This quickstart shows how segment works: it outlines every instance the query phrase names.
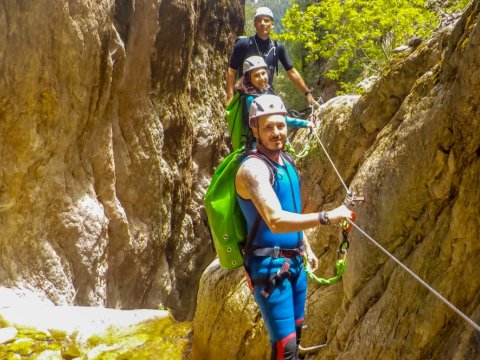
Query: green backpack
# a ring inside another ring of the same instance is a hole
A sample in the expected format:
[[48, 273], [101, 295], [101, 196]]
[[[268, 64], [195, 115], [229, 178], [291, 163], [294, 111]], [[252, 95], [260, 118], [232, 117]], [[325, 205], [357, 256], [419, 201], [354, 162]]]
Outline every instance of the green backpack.
[[240, 148], [228, 155], [220, 164], [214, 174], [209, 187], [204, 197], [204, 201], [208, 222], [216, 251], [222, 268], [229, 269], [234, 269], [243, 265], [243, 259], [239, 244], [244, 241], [247, 233], [247, 229], [246, 222], [237, 200], [235, 189], [235, 177], [240, 164], [240, 159], [244, 149]]
[[218, 256], [221, 268], [232, 270], [243, 265], [243, 254], [242, 250], [244, 246], [248, 247], [258, 230], [262, 218], [258, 215], [253, 225], [251, 232], [247, 235], [247, 224], [237, 199], [235, 188], [235, 177], [241, 163], [242, 159], [250, 154], [265, 161], [270, 171], [270, 181], [273, 187], [276, 169], [268, 162], [263, 155], [250, 153], [242, 147], [231, 153], [223, 160], [215, 171], [211, 182], [203, 199], [214, 246]]
[[226, 119], [231, 139], [233, 150], [239, 150], [243, 144], [245, 144], [249, 129], [247, 129], [244, 123], [244, 110], [244, 96], [237, 91], [232, 99], [227, 106], [225, 112]]

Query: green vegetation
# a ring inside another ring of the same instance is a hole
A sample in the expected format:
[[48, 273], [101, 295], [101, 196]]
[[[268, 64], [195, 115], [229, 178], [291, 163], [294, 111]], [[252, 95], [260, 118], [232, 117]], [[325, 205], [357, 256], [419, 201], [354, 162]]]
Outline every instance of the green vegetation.
[[87, 344], [77, 342], [65, 334], [49, 334], [39, 331], [24, 329], [20, 329], [15, 340], [9, 343], [0, 345], [0, 360], [20, 359], [24, 358], [37, 359], [80, 359], [84, 360], [137, 359], [187, 359], [190, 345], [191, 331], [191, 323], [187, 322], [178, 323], [171, 318], [154, 320], [123, 330], [110, 330], [106, 334], [93, 336], [88, 339]]
[[392, 50], [414, 37], [428, 38], [439, 23], [441, 17], [461, 10], [471, 2], [470, 0], [445, 1], [421, 0], [331, 0], [314, 1], [307, 4], [302, 0], [293, 0], [293, 5], [287, 11], [282, 23], [284, 29], [280, 36], [282, 40], [301, 44], [308, 52], [306, 62], [313, 62], [323, 58], [327, 63], [324, 73], [328, 78], [339, 81], [345, 89], [352, 89], [356, 82], [368, 76], [377, 74], [393, 55]]
[[[252, 24], [255, 9], [261, 6], [268, 6], [274, 14], [276, 21], [272, 37], [283, 41], [296, 68], [302, 75], [309, 86], [315, 87], [319, 78], [330, 79], [340, 85], [343, 93], [360, 93], [364, 90], [356, 85], [361, 81], [373, 75], [378, 75], [394, 56], [393, 50], [416, 37], [427, 39], [438, 25], [441, 19], [448, 19], [450, 15], [464, 10], [472, 1], [467, 0], [271, 0], [245, 0], [245, 34], [251, 35], [255, 32]], [[306, 105], [305, 99], [292, 84], [280, 65], [280, 71], [275, 80], [275, 92], [283, 98], [289, 108], [303, 109]]]

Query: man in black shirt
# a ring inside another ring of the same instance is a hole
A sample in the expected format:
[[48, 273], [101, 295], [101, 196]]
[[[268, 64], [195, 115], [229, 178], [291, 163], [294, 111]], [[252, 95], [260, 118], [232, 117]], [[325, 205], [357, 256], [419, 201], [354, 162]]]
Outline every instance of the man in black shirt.
[[271, 86], [272, 84], [275, 71], [278, 65], [279, 60], [287, 72], [288, 76], [293, 83], [307, 98], [309, 104], [314, 103], [314, 99], [310, 90], [305, 83], [302, 77], [294, 67], [283, 44], [271, 39], [269, 35], [274, 25], [274, 19], [272, 11], [266, 7], [261, 7], [257, 9], [254, 20], [254, 26], [256, 30], [256, 35], [239, 39], [236, 43], [231, 56], [226, 78], [227, 78], [227, 96], [226, 103], [228, 104], [234, 94], [234, 87], [237, 74], [241, 76], [243, 62], [248, 57], [254, 55], [262, 56], [265, 60], [269, 68], [269, 80]]

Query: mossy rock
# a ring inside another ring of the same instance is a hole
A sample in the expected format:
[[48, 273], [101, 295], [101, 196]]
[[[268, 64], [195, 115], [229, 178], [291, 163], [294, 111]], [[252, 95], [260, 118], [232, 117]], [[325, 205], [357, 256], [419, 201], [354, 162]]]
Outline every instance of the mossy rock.
[[28, 358], [41, 360], [46, 359], [52, 360], [57, 359], [71, 360], [76, 359], [88, 360], [145, 359], [160, 359], [176, 360], [187, 359], [190, 349], [192, 326], [190, 322], [175, 322], [172, 317], [148, 321], [125, 329], [118, 329], [112, 328], [104, 334], [91, 336], [85, 344], [72, 340], [64, 333], [51, 332], [51, 336], [42, 331], [36, 331], [32, 329], [20, 329], [16, 341], [0, 346], [0, 360], [11, 360]]
[[19, 338], [9, 345], [8, 347], [12, 353], [13, 352], [19, 354], [23, 356], [28, 356], [34, 353], [35, 347], [35, 340], [30, 338], [20, 337]]
[[61, 351], [63, 358], [68, 359], [73, 359], [79, 357], [81, 357], [83, 354], [81, 347], [77, 344], [72, 342], [73, 343], [70, 343]]
[[[190, 346], [191, 336], [191, 322], [176, 323], [172, 319], [152, 320], [141, 324], [122, 332], [111, 330], [103, 337], [97, 337], [88, 340], [90, 345], [97, 344], [97, 346], [106, 347], [104, 351], [94, 358], [95, 360], [124, 359], [147, 359], [151, 358], [162, 359], [183, 359], [187, 357]], [[117, 346], [116, 349], [108, 348], [111, 346]]]

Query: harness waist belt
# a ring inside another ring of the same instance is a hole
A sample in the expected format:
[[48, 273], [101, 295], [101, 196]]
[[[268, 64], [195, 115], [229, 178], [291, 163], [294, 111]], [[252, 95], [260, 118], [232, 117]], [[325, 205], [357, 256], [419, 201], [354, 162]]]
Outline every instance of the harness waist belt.
[[284, 279], [293, 277], [290, 269], [290, 259], [285, 257], [282, 267], [277, 272], [272, 274], [269, 276], [258, 279], [252, 280], [252, 286], [264, 286], [261, 292], [263, 296], [268, 297], [275, 287], [283, 281]]
[[249, 255], [255, 256], [270, 257], [276, 258], [280, 257], [287, 258], [292, 258], [303, 254], [304, 250], [303, 245], [299, 248], [291, 249], [283, 249], [278, 247], [274, 247], [258, 248], [253, 250]]

